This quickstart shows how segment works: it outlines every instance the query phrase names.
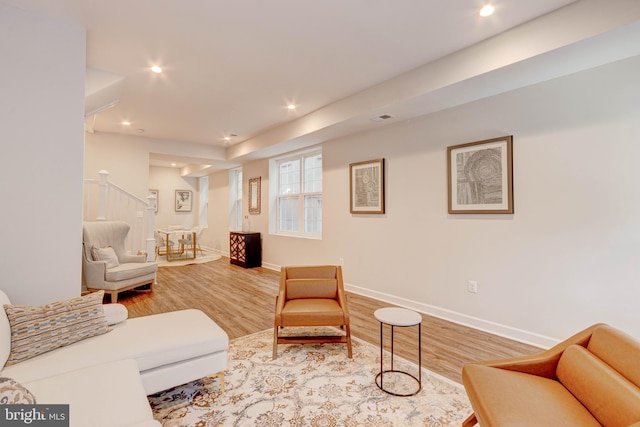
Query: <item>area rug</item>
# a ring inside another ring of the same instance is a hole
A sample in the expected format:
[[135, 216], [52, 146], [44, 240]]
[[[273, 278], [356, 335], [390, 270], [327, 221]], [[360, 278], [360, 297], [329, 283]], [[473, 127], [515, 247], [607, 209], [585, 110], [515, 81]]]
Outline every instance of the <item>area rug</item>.
[[[391, 426], [440, 426], [459, 425], [472, 411], [463, 387], [426, 369], [422, 369], [422, 390], [413, 397], [398, 397], [382, 392], [373, 381], [379, 371], [379, 348], [353, 337], [353, 359], [348, 359], [345, 344], [279, 345], [278, 358], [272, 361], [272, 329], [231, 341], [229, 349], [229, 362], [225, 377], [226, 392], [221, 393], [219, 379], [204, 378], [148, 397], [155, 417], [166, 427], [183, 426], [206, 427], [220, 426], [311, 427], [364, 426], [368, 427]], [[416, 366], [396, 356], [393, 368], [407, 370], [417, 375]], [[396, 379], [384, 377], [385, 387], [393, 382], [408, 381], [407, 388], [416, 385], [408, 376]]]
[[217, 260], [222, 257], [219, 255], [210, 255], [208, 254], [204, 256], [199, 255], [194, 259], [182, 259], [178, 258], [171, 261], [167, 261], [165, 256], [159, 256], [156, 260], [159, 267], [172, 267], [183, 266], [193, 264], [198, 264], [205, 263]]

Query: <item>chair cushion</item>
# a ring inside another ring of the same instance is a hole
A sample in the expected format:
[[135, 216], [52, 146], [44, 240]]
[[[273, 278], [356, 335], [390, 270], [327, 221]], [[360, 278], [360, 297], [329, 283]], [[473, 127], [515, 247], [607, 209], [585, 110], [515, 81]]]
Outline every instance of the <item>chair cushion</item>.
[[578, 400], [559, 382], [551, 379], [509, 370], [480, 365], [468, 364], [463, 367], [463, 381], [479, 423], [488, 426], [507, 426], [530, 427], [550, 426], [577, 427], [600, 426], [600, 424]]
[[286, 297], [288, 300], [303, 298], [317, 298], [336, 299], [338, 287], [336, 278], [332, 279], [287, 279]]
[[588, 350], [621, 374], [637, 386], [640, 387], [640, 363], [638, 363], [637, 355], [640, 354], [640, 343], [628, 335], [608, 325], [601, 325], [595, 328], [587, 346]]
[[306, 266], [286, 267], [286, 278], [289, 279], [312, 278], [331, 279], [335, 279], [337, 274], [337, 270], [336, 266]]
[[110, 330], [102, 308], [102, 302], [104, 295], [104, 291], [100, 291], [88, 295], [39, 306], [9, 305], [5, 303], [4, 308], [11, 327], [11, 351], [5, 366], [9, 366], [21, 362], [43, 353], [98, 335], [104, 334]]
[[106, 280], [110, 282], [116, 282], [133, 278], [135, 278], [150, 274], [154, 274], [157, 270], [157, 263], [125, 263], [107, 270], [106, 275]]
[[13, 379], [4, 377], [0, 377], [0, 405], [11, 404], [35, 404], [36, 402], [35, 398], [31, 392], [24, 386]]
[[640, 389], [582, 346], [576, 345], [571, 345], [563, 353], [558, 363], [556, 374], [559, 380], [598, 420], [602, 424], [608, 426], [627, 426], [640, 420]]
[[344, 313], [342, 308], [334, 299], [297, 299], [287, 301], [282, 311], [281, 316], [283, 326], [311, 326], [332, 325], [339, 326], [345, 324]]
[[95, 261], [107, 261], [107, 269], [116, 267], [120, 264], [116, 253], [113, 247], [109, 246], [102, 248], [97, 247], [93, 246], [91, 251], [93, 257]]
[[[131, 426], [146, 422], [152, 425], [153, 415], [144, 391], [137, 364], [135, 360], [128, 359], [84, 367], [61, 374], [48, 376], [24, 383], [41, 402], [48, 404], [70, 404], [70, 426], [91, 426], [96, 427], [119, 426]], [[41, 423], [32, 423], [36, 425]]]

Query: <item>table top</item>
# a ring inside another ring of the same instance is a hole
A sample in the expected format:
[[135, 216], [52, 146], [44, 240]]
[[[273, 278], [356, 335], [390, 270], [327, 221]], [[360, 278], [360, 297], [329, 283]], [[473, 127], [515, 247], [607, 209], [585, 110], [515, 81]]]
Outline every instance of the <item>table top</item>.
[[386, 324], [396, 326], [412, 326], [420, 324], [422, 321], [422, 316], [418, 313], [409, 309], [394, 307], [387, 307], [379, 309], [374, 312], [374, 317], [379, 321]]
[[168, 235], [175, 234], [183, 234], [196, 233], [196, 231], [187, 229], [170, 230], [164, 229], [158, 229], [157, 231], [164, 234], [170, 234]]

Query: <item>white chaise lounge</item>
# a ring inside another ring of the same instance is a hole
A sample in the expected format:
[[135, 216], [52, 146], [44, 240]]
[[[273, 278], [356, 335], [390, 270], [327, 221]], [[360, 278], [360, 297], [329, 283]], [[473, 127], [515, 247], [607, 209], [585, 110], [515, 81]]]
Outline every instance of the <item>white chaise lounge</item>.
[[[124, 320], [112, 326], [110, 331], [44, 353], [5, 367], [11, 348], [11, 326], [5, 310], [0, 310], [0, 367], [0, 377], [12, 378], [27, 388], [39, 404], [70, 404], [70, 426], [159, 426], [153, 419], [146, 396], [205, 376], [218, 375], [223, 388], [224, 374], [227, 364], [228, 335], [200, 310], [184, 310]], [[101, 306], [112, 317], [127, 311], [119, 304]], [[11, 305], [8, 296], [0, 290], [0, 306]]]

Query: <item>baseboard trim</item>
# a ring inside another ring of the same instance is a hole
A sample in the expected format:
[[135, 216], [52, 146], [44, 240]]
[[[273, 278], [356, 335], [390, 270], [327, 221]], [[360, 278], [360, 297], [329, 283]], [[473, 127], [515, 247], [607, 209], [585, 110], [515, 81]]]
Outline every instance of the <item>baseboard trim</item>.
[[486, 320], [430, 305], [421, 303], [381, 292], [371, 290], [345, 283], [345, 289], [350, 292], [368, 297], [402, 307], [468, 327], [520, 342], [543, 348], [549, 348], [558, 343], [559, 340], [527, 331]]
[[263, 262], [262, 265], [262, 267], [267, 269], [275, 271], [280, 272], [281, 268], [279, 265], [268, 263]]
[[[230, 252], [228, 251], [219, 250], [203, 246], [204, 251], [209, 251], [214, 253], [223, 257], [230, 258]], [[261, 267], [275, 271], [280, 271], [281, 267], [278, 265], [263, 262], [261, 266]]]

